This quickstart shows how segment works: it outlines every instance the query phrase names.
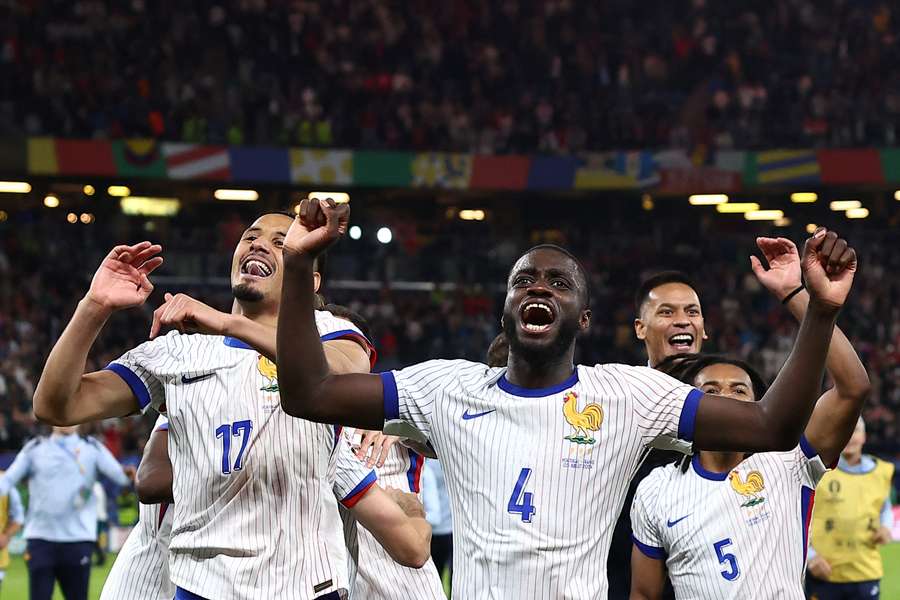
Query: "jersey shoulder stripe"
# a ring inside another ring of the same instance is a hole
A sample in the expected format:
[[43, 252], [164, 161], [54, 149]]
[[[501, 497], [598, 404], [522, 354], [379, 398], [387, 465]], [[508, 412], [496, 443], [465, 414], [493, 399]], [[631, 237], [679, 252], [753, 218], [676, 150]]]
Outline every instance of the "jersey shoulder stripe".
[[366, 494], [375, 483], [377, 479], [377, 475], [373, 470], [363, 480], [358, 483], [356, 487], [347, 494], [340, 502], [347, 508], [351, 508], [357, 504]]

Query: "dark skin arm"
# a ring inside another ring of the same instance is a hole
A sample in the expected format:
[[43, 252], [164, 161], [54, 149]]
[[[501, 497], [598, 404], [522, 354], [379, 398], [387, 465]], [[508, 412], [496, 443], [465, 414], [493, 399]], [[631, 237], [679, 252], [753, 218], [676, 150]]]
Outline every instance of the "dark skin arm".
[[135, 490], [141, 503], [146, 504], [173, 503], [173, 497], [172, 487], [173, 481], [173, 470], [168, 455], [168, 429], [155, 429], [151, 435], [144, 449], [144, 453], [136, 473], [135, 482]]
[[631, 564], [632, 574], [631, 581], [630, 600], [659, 600], [662, 596], [664, 588], [666, 574], [665, 561], [648, 557], [633, 545]]
[[[701, 399], [696, 417], [694, 443], [699, 449], [746, 451], [787, 450], [797, 445], [818, 395], [827, 352], [837, 315], [847, 296], [856, 267], [856, 253], [842, 240], [822, 230], [809, 240], [804, 250], [803, 267], [811, 297], [794, 349], [776, 380], [760, 402], [747, 403], [708, 394]], [[382, 378], [372, 375], [335, 375], [329, 372], [315, 326], [312, 284], [314, 258], [339, 238], [348, 227], [349, 206], [305, 201], [283, 244], [285, 273], [277, 335], [278, 356], [298, 358], [287, 363], [283, 360], [280, 380], [282, 408], [291, 415], [315, 421], [351, 425], [368, 429], [380, 429], [384, 421]]]

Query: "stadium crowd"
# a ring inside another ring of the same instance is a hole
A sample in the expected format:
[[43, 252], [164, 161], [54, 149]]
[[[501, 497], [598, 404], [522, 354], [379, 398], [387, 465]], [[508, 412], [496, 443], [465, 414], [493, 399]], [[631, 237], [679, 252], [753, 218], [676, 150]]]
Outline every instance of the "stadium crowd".
[[0, 135], [51, 135], [67, 137], [143, 136], [191, 142], [504, 152], [557, 152], [636, 147], [741, 147], [894, 145], [900, 124], [900, 75], [894, 67], [898, 58], [896, 8], [891, 3], [795, 0], [716, 2], [706, 0], [577, 2], [570, 0], [429, 3], [368, 0], [282, 2], [271, 0], [206, 0], [197, 2], [82, 0], [35, 0], [7, 2], [0, 10]]
[[[0, 450], [16, 450], [38, 427], [31, 414], [31, 396], [46, 354], [87, 286], [93, 267], [116, 239], [159, 239], [172, 259], [160, 272], [152, 308], [160, 303], [163, 291], [185, 291], [226, 310], [231, 304], [228, 287], [208, 283], [208, 274], [228, 272], [217, 264], [230, 256], [232, 220], [225, 219], [207, 235], [196, 234], [197, 224], [188, 216], [150, 235], [120, 216], [100, 227], [73, 227], [49, 216], [21, 217], [5, 224], [0, 249]], [[577, 253], [593, 276], [593, 327], [578, 345], [581, 363], [616, 362], [639, 364], [646, 360], [633, 332], [633, 294], [641, 278], [661, 269], [680, 268], [697, 281], [710, 338], [703, 350], [735, 354], [761, 367], [766, 377], [772, 378], [788, 354], [797, 327], [787, 312], [756, 283], [746, 258], [754, 246], [752, 233], [714, 232], [688, 219], [676, 224], [658, 218], [652, 226], [613, 218], [602, 224], [567, 227], [565, 244]], [[485, 235], [482, 228], [463, 236], [455, 223], [451, 223], [427, 236], [397, 229], [395, 243], [362, 250], [347, 239], [330, 257], [328, 271], [330, 280], [370, 280], [369, 290], [359, 291], [325, 286], [329, 300], [349, 306], [368, 319], [379, 355], [378, 371], [394, 368], [435, 357], [482, 358], [498, 330], [503, 284], [513, 253], [535, 241], [534, 231], [504, 232], [503, 236]], [[865, 409], [871, 451], [892, 456], [900, 453], [900, 280], [886, 275], [900, 271], [900, 256], [895, 252], [896, 234], [868, 229], [866, 233], [847, 231], [867, 259], [841, 323], [869, 371], [874, 391]], [[144, 311], [124, 311], [103, 333], [87, 368], [101, 367], [148, 336], [151, 307]], [[138, 418], [108, 421], [103, 428], [104, 441], [118, 457], [139, 452], [150, 423]], [[453, 291], [407, 291], [378, 284], [388, 276], [391, 282], [440, 280], [458, 284]]]

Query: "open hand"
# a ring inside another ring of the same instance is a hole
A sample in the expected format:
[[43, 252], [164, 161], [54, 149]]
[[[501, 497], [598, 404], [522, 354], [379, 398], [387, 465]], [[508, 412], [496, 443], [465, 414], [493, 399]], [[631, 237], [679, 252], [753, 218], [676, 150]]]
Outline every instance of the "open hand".
[[147, 241], [134, 245], [121, 245], [114, 247], [101, 263], [92, 280], [86, 297], [109, 310], [119, 310], [141, 305], [146, 301], [153, 289], [148, 276], [163, 263], [163, 258], [157, 255], [161, 252], [162, 247]]
[[340, 237], [346, 233], [349, 221], [350, 208], [348, 203], [337, 204], [333, 200], [305, 199], [301, 201], [298, 213], [288, 232], [283, 244], [283, 251], [299, 254], [305, 254], [316, 257], [337, 241]]
[[187, 295], [180, 293], [174, 296], [168, 292], [164, 296], [164, 303], [154, 311], [149, 338], [154, 339], [163, 328], [173, 328], [182, 333], [201, 333], [213, 335], [225, 335], [228, 322], [232, 315], [217, 310]]
[[820, 556], [815, 556], [809, 560], [807, 566], [810, 573], [812, 575], [818, 579], [823, 580], [827, 580], [830, 576], [832, 572], [832, 569], [830, 565], [825, 559]]
[[357, 430], [362, 436], [361, 442], [355, 453], [358, 459], [364, 460], [369, 468], [376, 467], [380, 468], [384, 466], [385, 461], [391, 448], [399, 439], [398, 437], [386, 435], [379, 431], [375, 431]]
[[849, 293], [857, 267], [857, 258], [855, 250], [843, 239], [838, 237], [837, 233], [821, 228], [805, 243], [801, 262], [803, 273], [811, 300], [832, 309], [840, 309], [844, 304]]
[[784, 238], [775, 238], [759, 237], [755, 242], [769, 265], [767, 270], [756, 256], [751, 255], [750, 259], [753, 272], [762, 285], [772, 293], [777, 299], [782, 300], [801, 285], [802, 281], [800, 256], [797, 247], [791, 240]]

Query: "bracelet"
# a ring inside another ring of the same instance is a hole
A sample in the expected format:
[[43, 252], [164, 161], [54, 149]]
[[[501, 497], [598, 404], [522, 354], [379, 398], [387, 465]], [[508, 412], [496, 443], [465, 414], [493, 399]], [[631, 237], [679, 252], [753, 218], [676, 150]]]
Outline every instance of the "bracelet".
[[789, 293], [781, 302], [784, 306], [796, 295], [805, 289], [805, 286], [801, 283], [798, 287]]

